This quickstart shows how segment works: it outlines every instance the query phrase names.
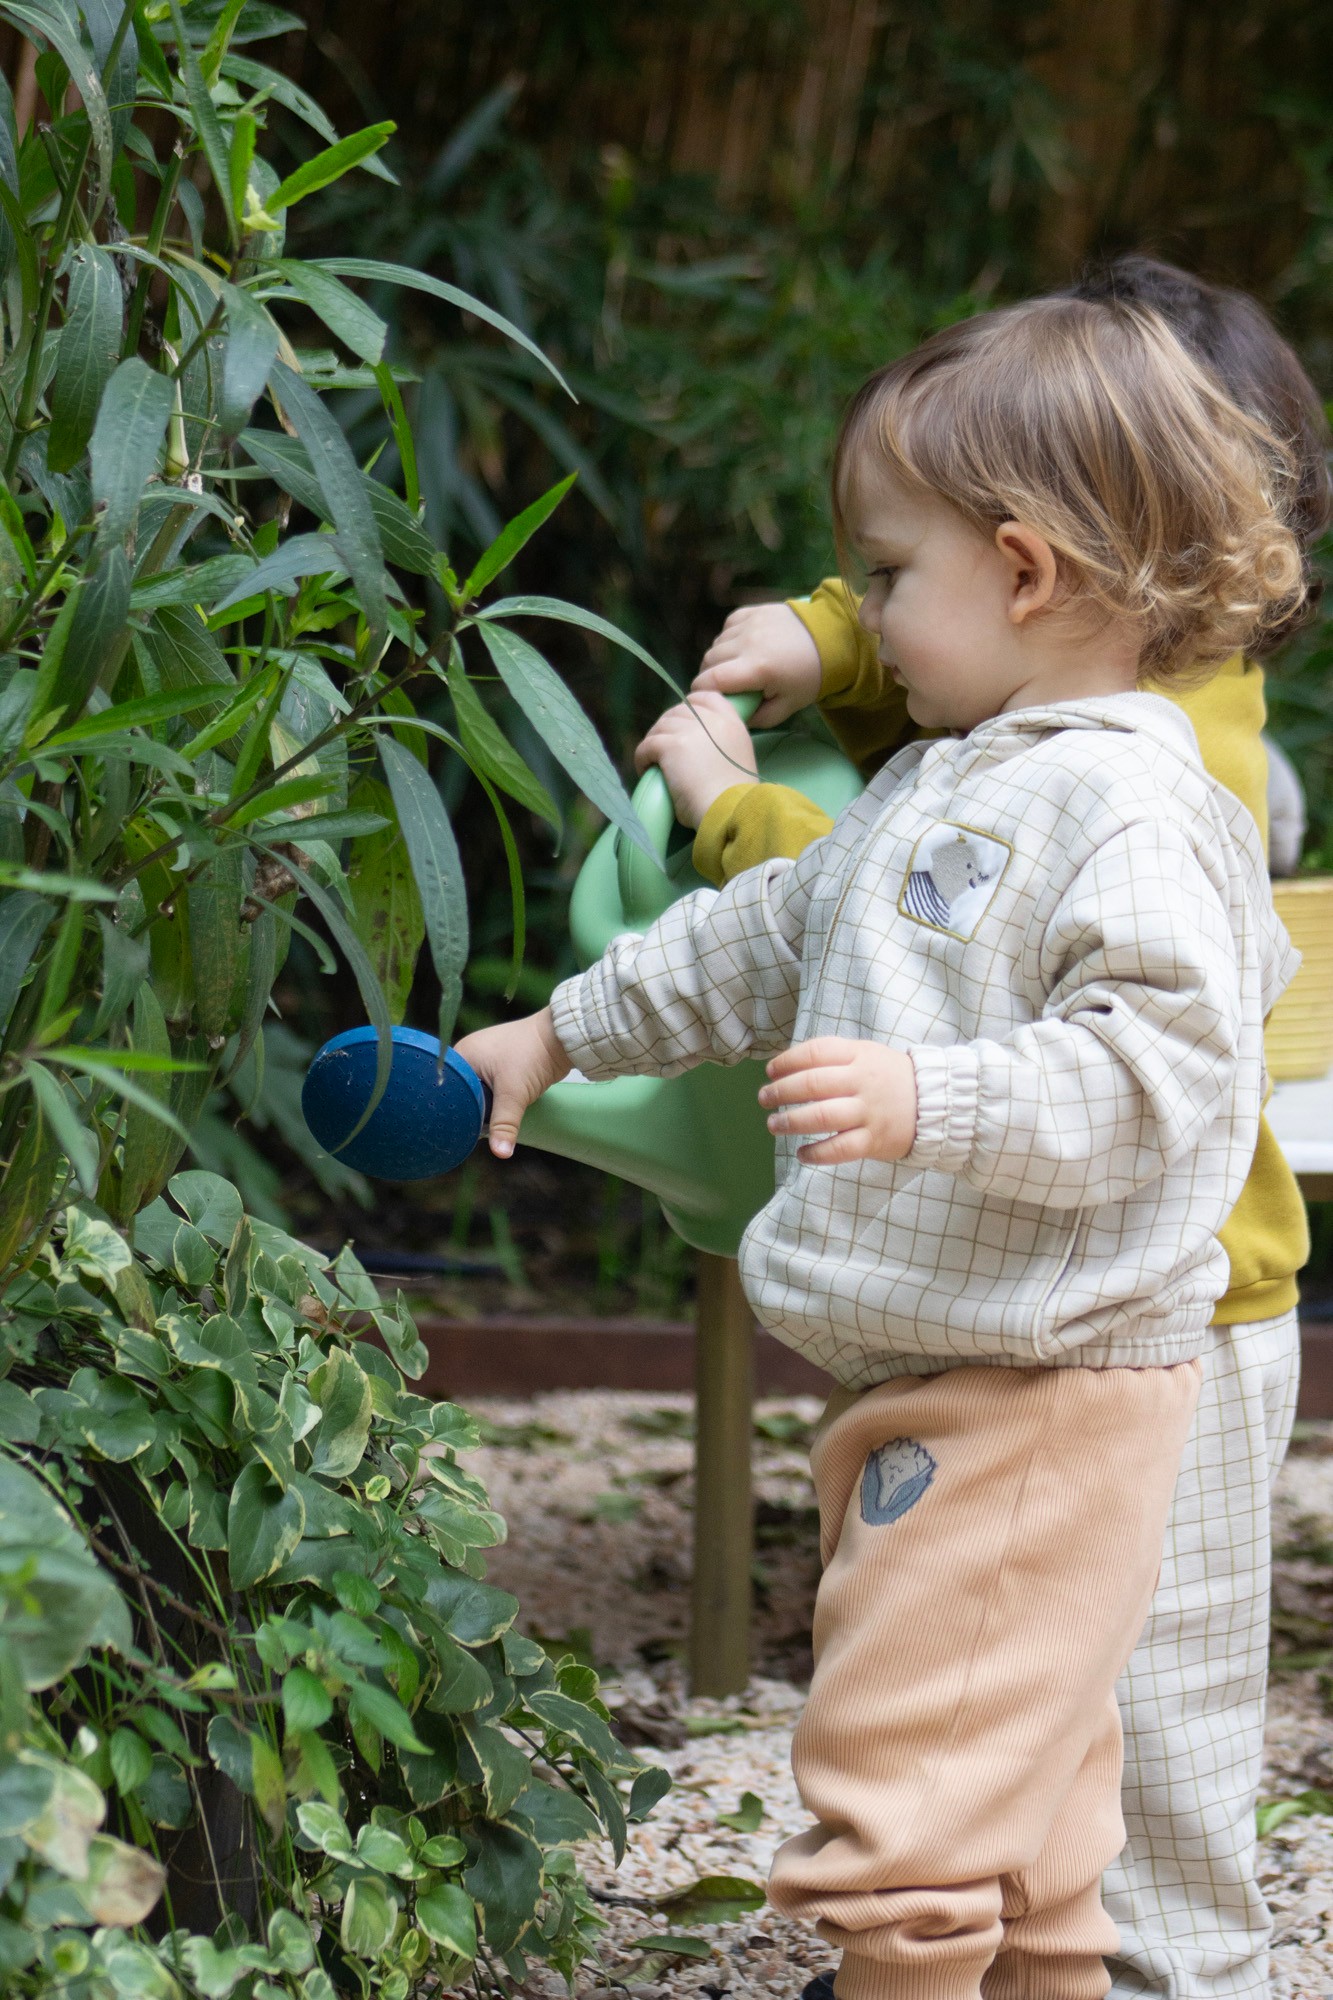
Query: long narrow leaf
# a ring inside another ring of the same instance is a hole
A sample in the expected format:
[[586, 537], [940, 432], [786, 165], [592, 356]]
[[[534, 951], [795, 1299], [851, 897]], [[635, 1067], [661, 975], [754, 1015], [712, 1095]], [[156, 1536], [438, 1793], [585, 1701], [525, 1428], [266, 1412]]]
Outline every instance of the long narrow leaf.
[[371, 1096], [361, 1120], [342, 1142], [343, 1146], [361, 1129], [380, 1101], [388, 1081], [392, 1060], [391, 1023], [387, 999], [367, 953], [349, 922], [341, 904], [310, 874], [285, 855], [280, 857], [303, 892], [315, 906], [351, 967], [370, 1021], [377, 1031], [377, 1065]]
[[95, 222], [109, 190], [115, 154], [115, 144], [111, 115], [97, 67], [67, 10], [46, 0], [7, 0], [5, 11], [13, 21], [38, 33], [59, 53], [79, 91], [88, 118], [98, 169], [98, 191], [91, 220]]
[[[436, 553], [432, 540], [417, 517], [397, 494], [371, 475], [361, 473], [364, 489], [379, 531], [385, 559], [414, 574], [434, 576]], [[255, 463], [320, 519], [332, 516], [307, 452], [299, 442], [283, 433], [252, 429], [243, 432], [238, 442]]]
[[254, 404], [265, 389], [278, 351], [280, 331], [261, 303], [246, 290], [225, 282], [221, 288], [227, 309], [228, 337], [223, 359], [218, 418], [223, 436], [234, 437], [247, 423]]
[[570, 473], [509, 522], [500, 534], [483, 553], [462, 587], [463, 602], [473, 601], [491, 581], [504, 570], [537, 530], [557, 508], [577, 478], [577, 473]]
[[98, 1174], [98, 1146], [93, 1134], [83, 1127], [56, 1078], [38, 1062], [29, 1060], [22, 1063], [22, 1070], [34, 1093], [46, 1124], [68, 1160], [83, 1193], [91, 1199], [96, 1193]]
[[51, 418], [46, 461], [51, 472], [66, 473], [77, 463], [89, 441], [101, 396], [117, 365], [122, 335], [123, 294], [119, 275], [111, 255], [94, 245], [83, 245], [75, 252], [70, 268], [66, 321], [60, 337], [56, 373], [51, 392]]
[[311, 575], [345, 576], [349, 569], [336, 536], [308, 534], [291, 537], [260, 562], [210, 608], [210, 617], [214, 618], [268, 591], [290, 596], [294, 594], [298, 580]]
[[550, 618], [555, 621], [571, 624], [595, 633], [627, 651], [645, 665], [670, 688], [677, 699], [684, 699], [684, 692], [670, 674], [645, 648], [614, 624], [595, 613], [561, 599], [538, 595], [506, 598], [493, 603], [476, 615], [478, 619], [504, 619], [525, 616]]
[[341, 139], [312, 158], [281, 182], [275, 191], [265, 199], [265, 209], [275, 217], [300, 200], [339, 179], [381, 149], [397, 128], [393, 121], [383, 121]]
[[424, 766], [390, 737], [380, 740], [380, 752], [421, 899], [432, 957], [441, 988], [439, 1034], [442, 1045], [450, 1042], [462, 994], [462, 977], [468, 957], [468, 913], [461, 864], [451, 825], [436, 786]]
[[470, 294], [446, 282], [403, 265], [359, 258], [325, 258], [318, 261], [321, 268], [339, 275], [398, 285], [423, 292], [456, 306], [495, 328], [536, 358], [573, 400], [578, 401], [562, 373], [534, 342], [508, 319]]
[[549, 822], [559, 840], [562, 831], [559, 811], [548, 791], [492, 718], [465, 672], [460, 651], [456, 645], [452, 648], [447, 678], [462, 741], [474, 770], [480, 778], [491, 778], [521, 804]]
[[[170, 1129], [183, 1141], [188, 1141], [189, 1133], [166, 1103], [145, 1091], [124, 1074], [121, 1068], [97, 1056], [66, 1049], [60, 1053], [60, 1059], [67, 1068], [87, 1075]], [[48, 1061], [56, 1060], [55, 1054], [43, 1058]], [[203, 1065], [189, 1065], [196, 1070]]]
[[386, 323], [354, 292], [339, 279], [314, 265], [296, 260], [275, 260], [269, 268], [281, 276], [300, 301], [314, 313], [331, 333], [361, 359], [374, 368], [381, 360], [388, 331]]
[[137, 355], [121, 363], [105, 387], [90, 444], [94, 506], [102, 510], [98, 533], [102, 549], [119, 548], [134, 525], [143, 492], [155, 468], [173, 405], [172, 381], [151, 369]]
[[477, 627], [507, 689], [577, 786], [617, 827], [659, 867], [661, 863], [620, 779], [593, 726], [568, 687], [540, 653], [507, 626], [481, 621]]
[[[221, 63], [222, 73], [275, 101], [301, 120], [329, 144], [335, 144], [339, 137], [336, 127], [313, 98], [282, 73], [254, 60], [229, 51]], [[361, 163], [364, 171], [392, 185], [398, 185], [397, 178], [378, 156], [370, 156]]]
[[274, 370], [275, 386], [308, 454], [330, 510], [370, 636], [372, 658], [377, 660], [388, 638], [388, 618], [382, 544], [360, 471], [343, 432], [321, 400], [297, 374], [280, 361]]
[[179, 691], [169, 690], [119, 703], [83, 720], [76, 726], [47, 738], [41, 747], [43, 756], [62, 750], [68, 751], [141, 727], [150, 727], [156, 723], [174, 719], [217, 701], [216, 691], [187, 689]]
[[54, 904], [26, 890], [0, 897], [0, 1034], [6, 1028], [29, 966], [54, 913]]
[[233, 244], [239, 239], [238, 220], [233, 210], [230, 195], [230, 154], [222, 126], [201, 69], [198, 56], [187, 35], [179, 0], [168, 0], [175, 35], [179, 63], [196, 132], [225, 210], [229, 237]]

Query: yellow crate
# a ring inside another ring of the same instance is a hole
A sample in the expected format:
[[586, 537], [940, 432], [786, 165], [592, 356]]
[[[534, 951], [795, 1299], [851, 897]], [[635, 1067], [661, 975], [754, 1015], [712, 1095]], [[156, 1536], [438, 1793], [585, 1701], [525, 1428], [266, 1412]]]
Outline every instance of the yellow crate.
[[1301, 968], [1271, 1014], [1266, 1033], [1267, 1066], [1273, 1080], [1321, 1078], [1333, 1063], [1333, 875], [1277, 880], [1272, 885], [1276, 910], [1302, 957]]

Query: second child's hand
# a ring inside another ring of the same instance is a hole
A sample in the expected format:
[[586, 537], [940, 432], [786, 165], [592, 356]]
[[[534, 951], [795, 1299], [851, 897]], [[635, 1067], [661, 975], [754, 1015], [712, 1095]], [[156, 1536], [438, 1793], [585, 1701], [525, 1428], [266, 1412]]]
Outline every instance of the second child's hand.
[[742, 607], [731, 614], [704, 656], [691, 692], [707, 691], [727, 695], [759, 692], [764, 698], [750, 722], [755, 729], [772, 728], [820, 699], [822, 670], [820, 654], [806, 625], [785, 603]]
[[838, 1037], [822, 1037], [796, 1045], [769, 1061], [766, 1068], [769, 1081], [758, 1091], [760, 1105], [769, 1112], [768, 1127], [775, 1134], [819, 1133], [832, 1135], [799, 1147], [797, 1158], [806, 1165], [831, 1165], [859, 1159], [900, 1160], [910, 1152], [916, 1134], [917, 1100], [915, 1069], [909, 1054], [874, 1042]]

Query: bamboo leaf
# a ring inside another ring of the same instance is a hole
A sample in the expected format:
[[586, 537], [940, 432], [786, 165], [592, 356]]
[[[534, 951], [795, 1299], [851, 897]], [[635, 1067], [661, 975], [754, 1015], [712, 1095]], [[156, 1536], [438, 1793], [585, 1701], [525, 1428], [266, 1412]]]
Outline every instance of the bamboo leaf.
[[94, 245], [83, 245], [74, 253], [70, 271], [65, 324], [60, 336], [56, 373], [51, 392], [51, 422], [47, 444], [47, 465], [52, 472], [65, 473], [77, 463], [90, 440], [100, 398], [117, 365], [121, 343], [123, 295], [119, 275], [110, 254]]
[[134, 525], [145, 486], [154, 471], [173, 406], [171, 379], [152, 370], [137, 356], [122, 362], [112, 375], [103, 394], [90, 442], [94, 508], [100, 510], [99, 545], [104, 549], [119, 548]]
[[238, 238], [238, 221], [230, 201], [230, 153], [219, 117], [203, 75], [198, 56], [186, 33], [179, 0], [168, 0], [175, 36], [179, 64], [196, 133], [223, 204], [227, 220], [229, 238], [234, 245]]
[[381, 540], [360, 471], [342, 430], [318, 396], [281, 360], [275, 367], [275, 386], [306, 450], [338, 533], [340, 545], [370, 634], [372, 658], [378, 659], [388, 637], [388, 616]]
[[[339, 136], [335, 126], [315, 100], [289, 78], [273, 68], [229, 51], [221, 63], [222, 73], [281, 105], [313, 130], [330, 145], [336, 143]], [[398, 185], [397, 178], [378, 156], [371, 156], [361, 163], [367, 173], [392, 185]]]
[[481, 621], [477, 627], [504, 683], [559, 762], [592, 803], [660, 868], [660, 863], [651, 840], [634, 811], [628, 795], [593, 726], [569, 689], [541, 654], [505, 626]]
[[[348, 879], [357, 929], [388, 997], [391, 1017], [396, 1024], [403, 1021], [425, 929], [424, 913], [405, 841], [399, 828], [391, 824], [354, 841], [349, 858]], [[382, 812], [391, 823], [394, 803], [387, 789], [371, 780], [361, 780], [351, 798], [353, 807]]]
[[50, 923], [55, 907], [52, 903], [28, 891], [17, 891], [0, 898], [0, 1034], [6, 1028], [33, 957]]
[[504, 570], [531, 537], [556, 509], [577, 478], [577, 473], [570, 473], [510, 522], [483, 553], [462, 587], [462, 598], [465, 603], [473, 601], [489, 583]]
[[543, 596], [519, 596], [501, 600], [486, 607], [478, 616], [478, 620], [534, 616], [571, 624], [600, 635], [637, 658], [668, 686], [677, 700], [684, 700], [684, 692], [661, 664], [633, 638], [609, 621], [594, 613], [560, 599]]
[[83, 100], [98, 167], [98, 191], [91, 220], [97, 220], [110, 185], [116, 148], [109, 106], [96, 65], [81, 37], [76, 21], [57, 0], [8, 0], [4, 12], [18, 24], [39, 34], [58, 52]]
[[57, 1079], [37, 1061], [23, 1061], [22, 1070], [32, 1088], [47, 1127], [67, 1159], [82, 1192], [90, 1199], [97, 1193], [98, 1148], [94, 1135], [83, 1127]]
[[336, 536], [325, 534], [308, 534], [289, 537], [269, 556], [258, 562], [248, 575], [229, 590], [211, 607], [210, 615], [215, 621], [223, 614], [268, 591], [288, 596], [294, 595], [300, 579], [311, 575], [338, 577], [347, 576], [349, 569]]
[[[377, 1066], [371, 1095], [362, 1117], [352, 1132], [347, 1133], [344, 1144], [359, 1131], [380, 1101], [387, 1083], [392, 1061], [391, 1025], [386, 997], [370, 959], [338, 901], [318, 881], [287, 854], [280, 857], [302, 891], [315, 906], [352, 970], [370, 1023], [377, 1029]], [[314, 936], [292, 918], [285, 917], [303, 935]]]
[[239, 433], [248, 421], [254, 404], [266, 387], [279, 348], [279, 330], [262, 304], [247, 291], [225, 282], [221, 291], [227, 307], [228, 338], [224, 352], [218, 410], [219, 426], [224, 437], [231, 438]]
[[[432, 577], [435, 572], [436, 553], [432, 540], [412, 509], [384, 483], [362, 472], [364, 490], [377, 525], [385, 559], [413, 573]], [[308, 454], [299, 441], [276, 431], [245, 430], [238, 441], [249, 456], [281, 486], [318, 518], [332, 519]]]
[[265, 276], [270, 271], [280, 274], [294, 293], [323, 323], [334, 336], [371, 367], [381, 362], [388, 331], [386, 323], [354, 292], [337, 278], [313, 264], [295, 260], [281, 259], [266, 267]]
[[470, 761], [521, 804], [552, 824], [558, 839], [562, 833], [559, 811], [548, 791], [500, 729], [467, 676], [457, 646], [452, 650], [447, 677], [461, 738]]
[[379, 748], [422, 904], [427, 937], [441, 988], [439, 1035], [442, 1045], [450, 1042], [462, 993], [462, 976], [468, 956], [468, 912], [460, 859], [452, 830], [436, 785], [420, 762], [390, 738], [381, 738]]
[[312, 158], [281, 182], [273, 193], [266, 197], [265, 208], [268, 214], [276, 216], [305, 197], [339, 179], [369, 157], [378, 152], [397, 129], [393, 121], [383, 121], [341, 139]]
[[382, 282], [417, 290], [456, 306], [495, 328], [537, 359], [573, 400], [578, 401], [563, 375], [535, 343], [508, 319], [470, 294], [446, 282], [403, 265], [362, 258], [325, 258], [318, 260], [319, 267], [341, 276], [360, 277], [373, 282]]

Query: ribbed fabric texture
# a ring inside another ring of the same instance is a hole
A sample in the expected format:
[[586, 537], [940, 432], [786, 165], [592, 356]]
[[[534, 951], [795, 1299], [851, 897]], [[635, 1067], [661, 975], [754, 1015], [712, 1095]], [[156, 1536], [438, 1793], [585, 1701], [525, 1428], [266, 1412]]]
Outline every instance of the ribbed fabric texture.
[[775, 1908], [811, 1920], [843, 1953], [838, 2000], [978, 2000], [1029, 2000], [1099, 2000], [1109, 1987], [1103, 1956], [1116, 1950], [1116, 1932], [1099, 1903], [1099, 1878], [1125, 1840], [1120, 1810], [1121, 1736], [1113, 1691], [1151, 1602], [1175, 1476], [1199, 1391], [1200, 1366], [1031, 1370], [970, 1367], [883, 1383], [829, 1418], [812, 1454], [826, 1566], [815, 1613], [815, 1679], [792, 1749], [796, 1779], [817, 1826], [779, 1850], [769, 1889]]

